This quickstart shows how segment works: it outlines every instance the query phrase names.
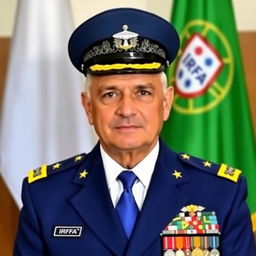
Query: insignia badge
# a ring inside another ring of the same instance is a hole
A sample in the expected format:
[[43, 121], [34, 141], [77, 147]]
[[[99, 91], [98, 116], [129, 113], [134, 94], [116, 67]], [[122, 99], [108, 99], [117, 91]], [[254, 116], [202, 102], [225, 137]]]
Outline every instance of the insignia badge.
[[172, 173], [173, 177], [174, 175], [176, 179], [182, 178], [182, 173], [180, 171], [174, 170], [174, 172]]
[[210, 255], [213, 256], [220, 256], [220, 254], [219, 250], [215, 249], [211, 250], [211, 251]]
[[194, 215], [195, 217], [196, 212], [200, 211], [200, 212], [204, 210], [205, 208], [201, 206], [191, 204], [191, 205], [186, 206], [181, 209], [182, 212], [188, 212], [189, 216], [193, 217]]
[[136, 47], [138, 43], [138, 36], [139, 34], [129, 31], [128, 32], [128, 27], [127, 25], [123, 25], [123, 31], [115, 34], [113, 36], [114, 40], [114, 44], [117, 49], [121, 49], [125, 50], [125, 51]]
[[164, 256], [175, 256], [175, 252], [173, 250], [169, 249], [164, 252]]
[[233, 168], [234, 167], [230, 167], [225, 164], [221, 164], [220, 168], [217, 174], [217, 175], [231, 180], [235, 182], [237, 182], [240, 175], [242, 173], [241, 170]]
[[55, 226], [54, 231], [53, 237], [73, 237], [75, 238], [83, 236], [82, 235], [83, 227], [81, 226]]
[[83, 159], [83, 155], [79, 155], [75, 156], [75, 157], [74, 161], [77, 162]]
[[203, 163], [204, 167], [211, 167], [212, 165], [213, 164], [208, 161], [204, 161]]
[[[217, 253], [220, 246], [220, 237], [219, 226], [216, 214], [214, 211], [205, 212], [203, 211], [205, 208], [201, 206], [192, 204], [183, 207], [178, 215], [170, 222], [162, 233], [163, 255], [173, 255], [170, 253], [174, 252], [173, 256], [174, 255], [205, 255], [206, 252], [212, 253]], [[208, 254], [213, 255], [215, 254]]]
[[190, 160], [191, 155], [190, 157], [189, 155], [185, 153], [186, 154], [181, 154], [182, 159], [185, 159]]
[[86, 170], [83, 170], [83, 172], [81, 172], [80, 171], [79, 176], [80, 174], [79, 179], [86, 178], [86, 177], [88, 173]]
[[217, 75], [220, 71], [223, 64], [217, 53], [213, 47], [205, 38], [198, 34], [194, 34], [190, 39], [187, 44], [177, 66], [176, 76], [175, 81], [177, 92], [183, 97], [187, 98], [196, 97], [202, 95], [208, 88]]
[[53, 169], [55, 170], [60, 168], [62, 164], [61, 163], [57, 163], [53, 165]]
[[37, 180], [42, 178], [47, 177], [47, 165], [42, 165], [42, 166], [34, 170], [29, 171], [28, 178], [28, 183], [31, 183]]

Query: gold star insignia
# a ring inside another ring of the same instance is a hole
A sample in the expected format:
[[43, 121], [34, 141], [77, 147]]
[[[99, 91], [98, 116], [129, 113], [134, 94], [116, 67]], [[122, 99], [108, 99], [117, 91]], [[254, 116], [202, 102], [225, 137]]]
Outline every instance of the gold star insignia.
[[86, 178], [86, 177], [88, 173], [85, 169], [83, 172], [80, 172], [80, 176], [79, 179]]
[[190, 160], [190, 156], [186, 154], [183, 154], [181, 155], [183, 159], [187, 159]]
[[53, 169], [57, 169], [60, 168], [61, 164], [59, 163], [57, 163], [53, 165]]
[[205, 161], [204, 163], [203, 161], [204, 167], [211, 167], [212, 165], [213, 164], [208, 161]]
[[171, 174], [177, 178], [175, 179], [182, 178], [182, 176], [181, 172], [177, 171], [178, 170], [173, 170], [175, 171]]
[[79, 161], [84, 157], [80, 155], [79, 155], [75, 157], [75, 162]]

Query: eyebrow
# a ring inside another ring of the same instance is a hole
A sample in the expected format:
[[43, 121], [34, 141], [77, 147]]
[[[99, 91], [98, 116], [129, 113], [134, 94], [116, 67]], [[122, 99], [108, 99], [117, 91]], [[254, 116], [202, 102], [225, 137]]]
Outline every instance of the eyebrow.
[[134, 87], [138, 88], [150, 88], [154, 89], [155, 87], [152, 83], [149, 83], [145, 84], [139, 84]]
[[[122, 88], [122, 86], [120, 85], [102, 85], [98, 90], [98, 92], [102, 92], [106, 90], [116, 90], [120, 88]], [[144, 89], [146, 88], [155, 89], [155, 87], [152, 83], [148, 82], [150, 83], [141, 84], [139, 83], [134, 86], [134, 89]]]
[[105, 91], [108, 90], [116, 90], [117, 88], [117, 86], [113, 85], [104, 85], [99, 88], [98, 89], [99, 94], [100, 93]]

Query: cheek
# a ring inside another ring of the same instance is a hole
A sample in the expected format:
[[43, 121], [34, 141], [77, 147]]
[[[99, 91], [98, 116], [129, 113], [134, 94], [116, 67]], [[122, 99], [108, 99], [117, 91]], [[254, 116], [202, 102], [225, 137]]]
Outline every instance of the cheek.
[[161, 126], [161, 124], [163, 121], [164, 115], [165, 117], [164, 109], [162, 104], [157, 104], [159, 105], [155, 105], [150, 108], [148, 107], [144, 108], [144, 115], [148, 116], [147, 117], [148, 123], [149, 121], [150, 126]]
[[103, 128], [107, 126], [111, 121], [112, 114], [111, 110], [109, 110], [105, 108], [101, 108], [98, 106], [93, 106], [92, 108], [92, 112], [91, 116], [95, 126], [96, 124], [99, 128]]

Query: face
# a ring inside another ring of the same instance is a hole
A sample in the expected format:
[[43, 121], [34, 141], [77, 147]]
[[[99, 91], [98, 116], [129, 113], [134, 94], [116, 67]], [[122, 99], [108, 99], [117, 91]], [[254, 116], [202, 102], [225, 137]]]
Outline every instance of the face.
[[171, 86], [167, 88], [163, 86], [163, 80], [160, 74], [122, 74], [118, 75], [91, 76], [90, 97], [86, 92], [82, 93], [82, 102], [87, 114], [88, 119], [91, 125], [93, 125], [99, 137], [101, 144], [108, 153], [114, 150], [132, 151], [136, 150], [143, 151], [149, 151], [156, 144], [162, 127], [163, 121], [168, 118], [171, 107], [173, 96], [173, 90]]

